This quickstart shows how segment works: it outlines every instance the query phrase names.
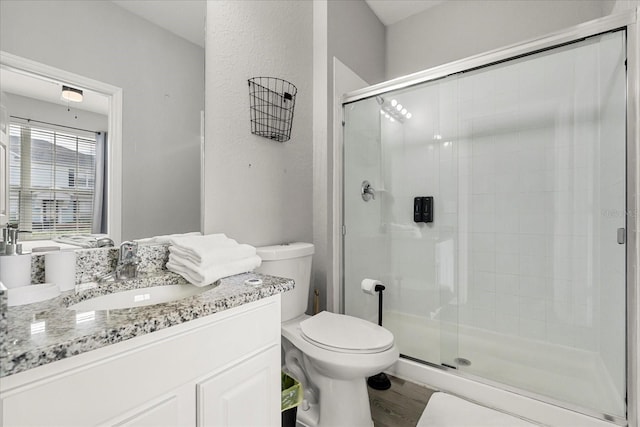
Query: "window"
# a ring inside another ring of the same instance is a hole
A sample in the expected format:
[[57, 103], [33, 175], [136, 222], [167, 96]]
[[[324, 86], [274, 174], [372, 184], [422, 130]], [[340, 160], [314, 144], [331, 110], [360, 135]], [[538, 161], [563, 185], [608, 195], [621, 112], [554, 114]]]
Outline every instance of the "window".
[[62, 235], [92, 233], [92, 226], [96, 155], [96, 139], [87, 132], [68, 130], [62, 131], [30, 126], [26, 124], [10, 123], [10, 221], [19, 223], [20, 230], [31, 230], [31, 239], [44, 239]]

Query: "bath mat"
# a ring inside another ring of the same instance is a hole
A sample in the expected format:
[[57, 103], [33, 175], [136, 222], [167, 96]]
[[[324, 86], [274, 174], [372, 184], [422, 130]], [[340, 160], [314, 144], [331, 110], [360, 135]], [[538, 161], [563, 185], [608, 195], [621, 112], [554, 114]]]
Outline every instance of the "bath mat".
[[536, 425], [518, 418], [475, 404], [454, 396], [441, 392], [437, 392], [432, 395], [421, 417], [418, 422], [417, 427], [536, 427]]

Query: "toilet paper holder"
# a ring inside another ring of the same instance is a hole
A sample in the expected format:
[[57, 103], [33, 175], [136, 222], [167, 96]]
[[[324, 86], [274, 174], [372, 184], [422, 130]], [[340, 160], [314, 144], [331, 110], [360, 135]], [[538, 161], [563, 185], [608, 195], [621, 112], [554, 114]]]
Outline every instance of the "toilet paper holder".
[[[371, 286], [373, 291], [378, 293], [378, 325], [382, 327], [382, 322], [383, 292], [386, 288], [382, 282], [365, 279], [362, 283], [362, 290], [368, 293], [371, 293]], [[384, 372], [382, 372], [367, 378], [367, 384], [374, 389], [379, 390], [386, 390], [390, 388], [391, 384], [390, 380]]]

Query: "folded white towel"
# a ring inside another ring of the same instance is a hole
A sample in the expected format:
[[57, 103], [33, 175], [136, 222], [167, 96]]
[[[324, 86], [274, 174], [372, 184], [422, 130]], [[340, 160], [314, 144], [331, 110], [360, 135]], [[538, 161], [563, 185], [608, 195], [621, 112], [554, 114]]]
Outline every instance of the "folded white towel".
[[194, 285], [199, 287], [206, 286], [213, 283], [217, 280], [226, 277], [250, 271], [260, 266], [261, 262], [261, 258], [257, 255], [236, 261], [218, 265], [214, 265], [204, 268], [193, 268], [187, 267], [179, 258], [177, 262], [174, 256], [173, 260], [170, 254], [170, 258], [166, 265], [167, 269], [175, 273], [179, 274]]
[[231, 245], [223, 247], [215, 247], [205, 252], [195, 252], [184, 247], [180, 246], [169, 246], [169, 251], [171, 256], [189, 261], [194, 264], [202, 266], [213, 264], [222, 264], [235, 261], [256, 255], [256, 248], [252, 246], [244, 244], [236, 244], [235, 246]]
[[177, 238], [189, 236], [200, 236], [203, 234], [200, 232], [189, 232], [187, 233], [172, 234], [166, 235], [161, 235], [148, 238], [137, 239], [135, 240], [137, 243], [148, 244], [166, 244], [171, 243], [172, 239]]
[[234, 240], [229, 238], [223, 234], [208, 234], [210, 235], [198, 236], [187, 236], [172, 238], [170, 244], [181, 249], [195, 259], [201, 259], [206, 258], [207, 254], [213, 251], [225, 248], [230, 248], [237, 247], [238, 243]]
[[82, 234], [80, 235], [62, 235], [57, 237], [53, 239], [54, 242], [66, 244], [71, 245], [79, 246], [83, 248], [93, 248], [97, 247], [97, 239], [104, 237], [108, 237], [108, 234]]

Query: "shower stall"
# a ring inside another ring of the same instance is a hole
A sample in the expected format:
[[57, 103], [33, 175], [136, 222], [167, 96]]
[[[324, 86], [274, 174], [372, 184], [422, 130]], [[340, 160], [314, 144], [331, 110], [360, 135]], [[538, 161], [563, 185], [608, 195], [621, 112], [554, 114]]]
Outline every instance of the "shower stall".
[[580, 413], [624, 425], [627, 421], [628, 371], [636, 368], [626, 362], [638, 345], [627, 343], [638, 308], [627, 300], [636, 300], [637, 284], [632, 274], [638, 256], [635, 247], [635, 216], [629, 214], [634, 204], [636, 164], [637, 125], [627, 126], [631, 94], [626, 90], [637, 84], [637, 76], [628, 81], [628, 47], [634, 45], [636, 18], [625, 15], [514, 47], [482, 55], [348, 94], [343, 98], [343, 170], [342, 305], [346, 314], [377, 321], [377, 299], [364, 297], [359, 284], [366, 277], [385, 282], [384, 326], [392, 331], [403, 358], [442, 370], [453, 378], [462, 377]]

